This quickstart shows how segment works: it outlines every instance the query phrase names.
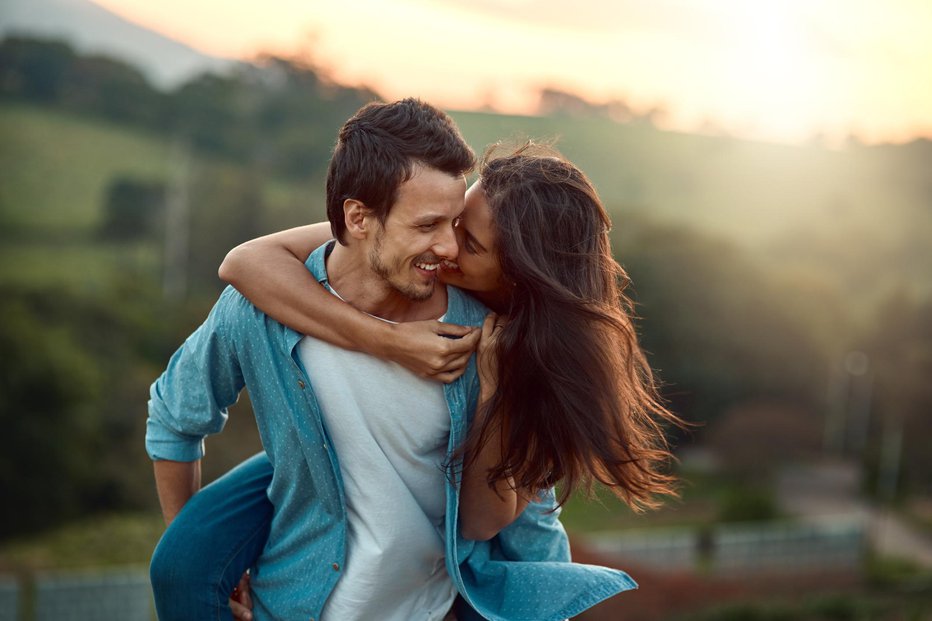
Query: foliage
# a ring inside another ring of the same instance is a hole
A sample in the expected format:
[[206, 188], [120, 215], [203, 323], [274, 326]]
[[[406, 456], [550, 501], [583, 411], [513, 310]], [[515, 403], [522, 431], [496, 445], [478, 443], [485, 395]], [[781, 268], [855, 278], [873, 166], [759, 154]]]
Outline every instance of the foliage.
[[88, 456], [98, 454], [103, 447], [98, 443], [97, 428], [92, 405], [102, 387], [91, 358], [74, 343], [74, 336], [60, 326], [47, 326], [38, 320], [27, 305], [6, 291], [0, 298], [0, 344], [4, 354], [0, 359], [0, 424], [17, 440], [8, 445], [0, 458], [0, 487], [3, 491], [5, 510], [0, 518], [0, 532], [9, 533], [46, 526], [60, 516], [73, 517], [80, 514], [83, 492], [96, 486], [94, 467]]
[[763, 484], [751, 485], [733, 485], [725, 490], [719, 497], [720, 508], [719, 518], [721, 522], [735, 522], [768, 521], [779, 517], [775, 498], [771, 487]]
[[136, 68], [110, 58], [81, 56], [65, 43], [9, 36], [0, 43], [0, 98], [48, 105], [132, 125], [142, 129], [167, 133], [202, 153], [251, 166], [268, 173], [292, 179], [302, 179], [323, 173], [337, 127], [363, 104], [377, 97], [369, 90], [338, 86], [321, 78], [313, 68], [293, 59], [267, 56], [226, 75], [201, 74], [167, 94], [153, 88]]
[[716, 454], [727, 472], [736, 473], [743, 481], [751, 483], [768, 480], [778, 467], [817, 458], [822, 447], [821, 438], [824, 424], [821, 417], [810, 410], [803, 409], [784, 402], [743, 402], [728, 408], [704, 431], [705, 442]]
[[924, 619], [932, 607], [932, 600], [920, 594], [907, 594], [897, 597], [889, 597], [881, 594], [865, 593], [852, 593], [817, 596], [795, 601], [748, 602], [723, 605], [699, 612], [677, 617], [677, 621], [891, 621], [905, 619]]
[[114, 120], [139, 124], [155, 128], [164, 127], [163, 96], [150, 85], [140, 71], [130, 65], [107, 57], [77, 55], [70, 46], [59, 42], [48, 42], [20, 37], [10, 37], [0, 42], [0, 96], [68, 107], [73, 110], [99, 115]]
[[[125, 280], [113, 283], [110, 289], [91, 296], [75, 291], [0, 285], [0, 343], [5, 354], [0, 360], [0, 422], [15, 441], [0, 455], [0, 478], [4, 506], [18, 508], [1, 513], [0, 530], [5, 538], [46, 528], [82, 515], [118, 510], [152, 508], [156, 503], [151, 483], [151, 466], [143, 448], [147, 388], [170, 355], [205, 312], [203, 308], [170, 306], [154, 295], [158, 292], [146, 282]], [[215, 466], [227, 468], [257, 449], [247, 429], [231, 435], [241, 448]]]
[[[879, 462], [883, 457], [885, 439], [899, 428], [902, 435], [902, 456], [899, 465], [901, 489], [927, 490], [932, 483], [932, 454], [929, 450], [928, 440], [932, 435], [932, 384], [929, 380], [932, 375], [932, 300], [918, 300], [901, 292], [890, 296], [878, 309], [875, 319], [863, 340], [863, 350], [868, 355], [869, 365], [868, 373], [874, 383], [875, 405], [871, 438], [872, 457]], [[878, 462], [876, 470], [885, 467]]]
[[0, 545], [0, 571], [9, 572], [33, 571], [53, 569], [140, 565], [146, 562], [164, 529], [164, 523], [157, 511], [142, 513], [104, 514], [77, 520], [65, 526], [55, 528], [39, 536], [24, 536], [7, 541]]
[[126, 457], [122, 447], [141, 431], [136, 419], [128, 418], [123, 393], [129, 390], [140, 390], [138, 364], [131, 349], [135, 339], [156, 327], [136, 324], [138, 318], [101, 301], [76, 298], [65, 291], [16, 290], [6, 286], [0, 298], [0, 340], [3, 344], [0, 399], [0, 417], [5, 430], [15, 438], [0, 458], [4, 506], [20, 508], [3, 512], [0, 529], [5, 535], [42, 528], [99, 507], [133, 506], [141, 501], [132, 484], [125, 488], [118, 483], [133, 469], [119, 458]]
[[104, 220], [101, 227], [101, 234], [106, 238], [127, 241], [153, 238], [160, 230], [160, 225], [164, 216], [163, 209], [165, 198], [165, 188], [162, 182], [143, 180], [121, 175], [111, 180], [107, 190], [104, 206]]
[[217, 167], [202, 169], [192, 186], [190, 199], [192, 204], [198, 206], [190, 215], [190, 249], [187, 271], [195, 287], [206, 285], [216, 291], [219, 284], [217, 277], [217, 268], [228, 251], [235, 246], [264, 233], [259, 224], [264, 205], [261, 190], [261, 181], [256, 175], [243, 174]]
[[761, 268], [754, 267], [740, 248], [681, 228], [644, 225], [627, 233], [627, 240], [612, 240], [627, 249], [625, 265], [634, 282], [639, 314], [646, 318], [642, 323], [642, 340], [666, 385], [665, 393], [674, 410], [696, 421], [714, 421], [727, 408], [750, 399], [769, 399], [814, 406], [828, 365], [810, 326], [791, 313], [783, 304], [784, 297]]

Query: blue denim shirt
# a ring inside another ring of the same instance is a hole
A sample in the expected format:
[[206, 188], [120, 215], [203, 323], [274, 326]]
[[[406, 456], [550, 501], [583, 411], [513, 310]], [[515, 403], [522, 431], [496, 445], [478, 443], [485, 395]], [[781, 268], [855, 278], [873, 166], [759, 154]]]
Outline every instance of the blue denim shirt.
[[[275, 508], [268, 542], [257, 563], [252, 580], [256, 619], [318, 619], [326, 600], [340, 576], [346, 552], [346, 521], [343, 485], [337, 456], [332, 449], [308, 377], [299, 360], [296, 348], [303, 336], [268, 317], [232, 288], [226, 288], [206, 320], [173, 355], [163, 375], [151, 386], [146, 446], [152, 460], [194, 461], [204, 454], [204, 436], [222, 431], [227, 418], [227, 408], [236, 402], [242, 387], [248, 388], [261, 439], [275, 470], [267, 494]], [[532, 503], [516, 521], [487, 543], [464, 540], [458, 527], [458, 488], [447, 478], [445, 531], [446, 565], [455, 586], [472, 610], [459, 611], [460, 617], [510, 621], [554, 621], [567, 618], [612, 595], [637, 586], [625, 573], [607, 568], [570, 563], [569, 546], [550, 492], [541, 502]], [[462, 378], [443, 387], [452, 420], [448, 456], [463, 442], [479, 394], [474, 356]], [[447, 322], [479, 326], [488, 310], [454, 287], [448, 287]], [[318, 281], [326, 283], [325, 244], [309, 257], [306, 265]]]

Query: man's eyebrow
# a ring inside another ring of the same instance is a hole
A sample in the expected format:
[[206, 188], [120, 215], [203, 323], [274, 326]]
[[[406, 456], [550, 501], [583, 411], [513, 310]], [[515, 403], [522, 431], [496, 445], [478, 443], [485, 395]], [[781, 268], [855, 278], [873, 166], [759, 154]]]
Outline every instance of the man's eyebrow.
[[440, 214], [430, 213], [422, 214], [414, 218], [413, 222], [415, 226], [432, 223], [442, 219], [446, 216]]

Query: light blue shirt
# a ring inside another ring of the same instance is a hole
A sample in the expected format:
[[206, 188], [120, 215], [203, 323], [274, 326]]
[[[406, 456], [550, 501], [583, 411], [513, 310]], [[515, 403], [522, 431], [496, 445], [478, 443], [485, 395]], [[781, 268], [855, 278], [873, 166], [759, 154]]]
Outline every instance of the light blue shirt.
[[[316, 398], [296, 351], [302, 335], [268, 317], [232, 288], [226, 288], [206, 320], [172, 357], [166, 370], [150, 389], [146, 445], [152, 460], [194, 461], [203, 456], [203, 437], [223, 430], [229, 406], [235, 403], [242, 388], [247, 387], [263, 444], [275, 471], [267, 494], [275, 508], [268, 542], [257, 563], [252, 581], [256, 619], [318, 619], [325, 602], [341, 575], [346, 552], [346, 518], [344, 494], [337, 454], [332, 450]], [[458, 489], [449, 476], [446, 485], [445, 549], [447, 569], [459, 593], [481, 618], [506, 621], [555, 621], [568, 618], [606, 598], [637, 586], [623, 571], [571, 563], [566, 534], [559, 520], [552, 491], [544, 500], [530, 504], [518, 519], [487, 543], [463, 540], [458, 529]], [[451, 418], [448, 457], [463, 442], [478, 399], [478, 381], [474, 356], [460, 379], [443, 387]], [[488, 309], [458, 290], [449, 286], [446, 322], [479, 326]], [[326, 245], [313, 252], [305, 264], [319, 282], [326, 283]]]

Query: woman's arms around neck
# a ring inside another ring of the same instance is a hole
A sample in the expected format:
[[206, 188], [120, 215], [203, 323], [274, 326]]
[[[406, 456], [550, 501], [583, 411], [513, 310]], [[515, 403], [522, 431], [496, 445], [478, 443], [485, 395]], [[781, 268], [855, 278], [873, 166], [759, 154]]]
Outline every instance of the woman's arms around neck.
[[462, 374], [479, 338], [479, 330], [432, 320], [393, 324], [382, 321], [357, 310], [326, 291], [307, 270], [304, 263], [311, 252], [331, 238], [329, 223], [318, 223], [275, 233], [246, 242], [229, 252], [218, 270], [220, 278], [232, 285], [266, 314], [297, 331], [346, 349], [363, 352], [398, 363], [419, 376], [450, 383]]
[[[303, 265], [311, 252], [330, 239], [329, 225], [320, 223], [284, 231], [249, 241], [231, 250], [218, 271], [221, 279], [231, 284], [265, 313], [293, 329], [343, 348], [363, 352], [399, 363], [420, 376], [446, 382], [452, 381], [462, 374], [470, 356], [482, 337], [479, 366], [482, 404], [495, 392], [498, 372], [494, 357], [494, 335], [496, 315], [490, 313], [481, 330], [433, 321], [391, 324], [358, 311], [325, 290]], [[489, 539], [517, 518], [527, 505], [532, 493], [523, 490], [516, 492], [511, 481], [499, 481], [491, 488], [487, 481], [487, 470], [497, 464], [501, 458], [500, 433], [495, 429], [464, 471], [461, 492], [460, 513], [463, 536], [469, 539]]]

